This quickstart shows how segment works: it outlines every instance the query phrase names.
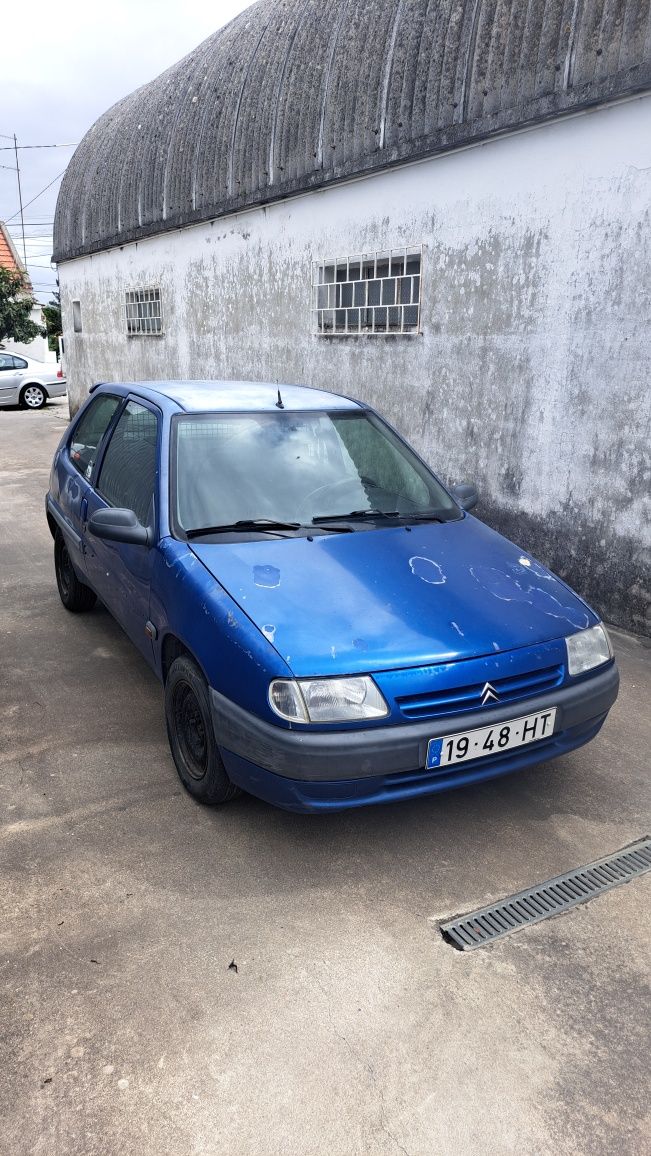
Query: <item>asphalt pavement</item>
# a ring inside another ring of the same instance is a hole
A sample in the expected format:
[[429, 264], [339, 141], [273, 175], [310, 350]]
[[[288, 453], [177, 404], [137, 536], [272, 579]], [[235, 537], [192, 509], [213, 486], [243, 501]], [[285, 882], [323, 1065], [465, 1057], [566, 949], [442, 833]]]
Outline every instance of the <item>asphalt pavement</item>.
[[160, 685], [103, 607], [74, 617], [59, 604], [43, 502], [52, 454], [68, 419], [65, 401], [37, 413], [0, 409], [0, 1153], [4, 1156], [358, 1156], [447, 1156], [451, 1154], [631, 1154], [651, 1152], [648, 1085], [650, 874], [476, 952], [457, 952], [440, 937], [439, 922], [598, 858], [650, 832], [651, 641], [613, 632], [622, 678], [620, 698], [600, 736], [579, 752], [506, 778], [426, 800], [324, 816], [292, 816], [246, 796], [218, 810], [201, 809], [181, 788], [168, 750]]

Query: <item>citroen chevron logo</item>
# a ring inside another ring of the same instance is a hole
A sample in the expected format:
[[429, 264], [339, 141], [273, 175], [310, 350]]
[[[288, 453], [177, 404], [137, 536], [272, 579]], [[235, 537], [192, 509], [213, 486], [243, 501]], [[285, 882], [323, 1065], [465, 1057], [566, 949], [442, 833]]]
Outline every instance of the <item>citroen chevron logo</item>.
[[498, 695], [490, 682], [486, 682], [483, 688], [481, 696], [481, 701], [482, 705], [486, 705], [489, 701], [499, 701]]

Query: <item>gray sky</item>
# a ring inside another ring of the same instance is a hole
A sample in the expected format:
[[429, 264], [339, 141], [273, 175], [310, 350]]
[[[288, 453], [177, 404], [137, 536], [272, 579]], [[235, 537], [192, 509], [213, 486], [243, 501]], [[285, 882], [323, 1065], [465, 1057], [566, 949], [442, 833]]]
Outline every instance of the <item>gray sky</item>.
[[[15, 132], [19, 145], [77, 143], [100, 114], [125, 95], [162, 72], [249, 5], [251, 0], [113, 0], [101, 5], [84, 0], [61, 0], [53, 6], [50, 0], [33, 0], [25, 6], [13, 7], [11, 47], [4, 51], [0, 86], [0, 219], [8, 221], [11, 234], [22, 257], [22, 240], [17, 213], [19, 206], [12, 138]], [[56, 278], [48, 263], [52, 248], [52, 223], [61, 174], [73, 153], [72, 148], [19, 149], [23, 203], [25, 207], [28, 267], [38, 301], [47, 302]], [[50, 181], [56, 181], [49, 190], [27, 205]]]

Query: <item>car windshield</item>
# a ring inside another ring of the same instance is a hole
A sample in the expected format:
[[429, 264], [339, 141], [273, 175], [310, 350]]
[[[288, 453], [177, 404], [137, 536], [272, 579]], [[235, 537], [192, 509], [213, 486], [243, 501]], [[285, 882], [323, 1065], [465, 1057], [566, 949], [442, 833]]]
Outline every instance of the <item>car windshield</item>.
[[176, 532], [186, 533], [203, 528], [233, 526], [236, 522], [271, 521], [287, 523], [285, 529], [318, 526], [320, 520], [350, 519], [354, 523], [384, 524], [389, 518], [428, 517], [446, 521], [461, 517], [458, 507], [426, 467], [377, 416], [364, 411], [338, 412], [296, 412], [281, 411], [184, 415], [174, 418], [172, 440], [172, 522]]

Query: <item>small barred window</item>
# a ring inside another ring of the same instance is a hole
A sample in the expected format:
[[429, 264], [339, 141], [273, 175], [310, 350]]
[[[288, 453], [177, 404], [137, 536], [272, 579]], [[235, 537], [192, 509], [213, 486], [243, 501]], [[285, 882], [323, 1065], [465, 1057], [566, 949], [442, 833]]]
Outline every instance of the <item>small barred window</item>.
[[146, 288], [125, 291], [124, 317], [127, 335], [161, 335], [163, 331], [161, 292], [159, 288]]
[[420, 330], [420, 300], [422, 247], [405, 247], [375, 253], [317, 261], [313, 267], [313, 311], [316, 333], [322, 335], [357, 335], [418, 334]]

